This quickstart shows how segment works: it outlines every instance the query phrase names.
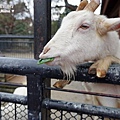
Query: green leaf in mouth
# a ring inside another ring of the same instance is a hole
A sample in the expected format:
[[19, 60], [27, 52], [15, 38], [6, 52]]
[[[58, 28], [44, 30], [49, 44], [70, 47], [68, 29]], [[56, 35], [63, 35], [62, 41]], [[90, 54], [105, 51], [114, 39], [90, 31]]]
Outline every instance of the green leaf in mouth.
[[53, 61], [55, 59], [53, 58], [46, 58], [44, 59], [39, 59], [37, 63], [38, 65], [41, 64], [42, 64]]

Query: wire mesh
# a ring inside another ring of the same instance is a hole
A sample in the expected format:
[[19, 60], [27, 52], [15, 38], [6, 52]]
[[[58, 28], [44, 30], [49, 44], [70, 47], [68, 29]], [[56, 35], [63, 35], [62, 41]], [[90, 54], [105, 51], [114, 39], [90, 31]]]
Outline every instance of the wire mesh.
[[0, 120], [28, 120], [27, 111], [28, 113], [27, 107], [28, 106], [24, 105], [13, 103], [4, 103], [3, 105], [2, 103], [1, 110], [1, 119]]
[[61, 111], [53, 109], [52, 109], [50, 111], [50, 120], [117, 120], [119, 119], [107, 118], [106, 118], [102, 116], [96, 116], [87, 114], [79, 113], [78, 113], [66, 111], [59, 110]]
[[[55, 109], [50, 109], [50, 120], [120, 120], [115, 118], [117, 118], [117, 116], [113, 118], [108, 115], [107, 114], [107, 118], [105, 115], [101, 115], [98, 113], [97, 115], [93, 114], [95, 115], [88, 113], [89, 114], [85, 113], [87, 114], [80, 112], [82, 113], [70, 112], [72, 111], [71, 109], [68, 111], [63, 111], [63, 108], [61, 111], [60, 109], [59, 107]], [[109, 94], [95, 93], [96, 92], [92, 93], [93, 92], [80, 91], [72, 89], [72, 91], [69, 87], [69, 89], [60, 89], [46, 86], [45, 87], [46, 90], [50, 90], [54, 92], [55, 91], [59, 91], [59, 93], [56, 94], [60, 94], [59, 95], [61, 99], [60, 92], [61, 94], [62, 96], [63, 94], [61, 93], [65, 93], [64, 92], [71, 94], [69, 93], [76, 93], [77, 95], [82, 94], [84, 95], [89, 94], [90, 96], [93, 95], [102, 96], [100, 97], [104, 96], [110, 98], [114, 98], [112, 99], [116, 98], [120, 98], [120, 96]], [[53, 99], [60, 99], [54, 96], [55, 98]], [[67, 99], [66, 97], [65, 99]], [[90, 102], [89, 104], [91, 104]]]

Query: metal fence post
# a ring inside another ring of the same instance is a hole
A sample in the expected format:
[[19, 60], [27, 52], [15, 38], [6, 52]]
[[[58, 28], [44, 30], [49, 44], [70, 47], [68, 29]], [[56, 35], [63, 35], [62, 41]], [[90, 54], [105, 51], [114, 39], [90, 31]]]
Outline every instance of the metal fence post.
[[50, 40], [51, 36], [51, 0], [34, 0], [34, 58], [37, 59], [38, 59], [39, 55], [43, 48], [46, 43]]
[[1, 100], [0, 103], [0, 120], [1, 120], [1, 111], [2, 113], [1, 108]]
[[[43, 48], [48, 41], [50, 40], [51, 36], [51, 0], [34, 0], [34, 58], [37, 59], [38, 59], [40, 53], [42, 52]], [[47, 116], [49, 116], [49, 111], [45, 112], [47, 111], [44, 109], [42, 111], [42, 120], [46, 120], [46, 116], [48, 120], [49, 119], [51, 119]], [[47, 91], [47, 95], [45, 91], [44, 93], [44, 96], [50, 98], [50, 92]], [[48, 79], [45, 82], [47, 83], [44, 83], [50, 86], [51, 82], [50, 79]]]
[[42, 80], [40, 76], [38, 75], [27, 75], [27, 87], [28, 85], [27, 90], [28, 97], [27, 95], [28, 99], [28, 120], [39, 120], [43, 119], [41, 117], [41, 104], [43, 95], [42, 94]]

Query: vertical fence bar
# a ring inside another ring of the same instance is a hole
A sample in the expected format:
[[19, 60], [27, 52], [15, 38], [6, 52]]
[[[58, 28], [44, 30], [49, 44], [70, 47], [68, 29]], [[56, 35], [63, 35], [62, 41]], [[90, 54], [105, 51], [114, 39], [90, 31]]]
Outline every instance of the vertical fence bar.
[[15, 120], [18, 120], [16, 119], [17, 117], [17, 113], [16, 108], [17, 110], [16, 103], [14, 103], [15, 108], [14, 113], [15, 111]]
[[2, 117], [1, 112], [2, 112], [1, 109], [1, 100], [0, 102], [0, 120], [1, 120]]
[[[38, 59], [39, 55], [43, 49], [43, 48], [48, 41], [50, 40], [51, 36], [51, 0], [34, 0], [34, 58], [37, 59]], [[44, 109], [42, 111], [42, 120], [47, 120], [45, 119], [49, 120], [50, 119], [49, 116], [49, 111]], [[48, 93], [44, 93], [44, 97], [48, 97], [49, 99], [50, 95], [50, 92], [46, 92]], [[49, 87], [51, 83], [50, 79], [47, 79], [45, 85], [46, 83]]]
[[43, 95], [42, 94], [42, 80], [40, 76], [38, 75], [27, 75], [27, 92], [28, 96], [27, 94], [28, 100], [28, 120], [39, 120], [43, 119], [41, 117], [41, 104]]
[[[51, 86], [51, 84], [50, 79], [44, 79], [43, 84], [42, 82], [43, 86], [43, 98], [50, 98], [51, 96], [51, 91], [45, 90], [45, 86]], [[51, 120], [50, 115], [50, 110], [43, 108], [42, 109], [42, 113], [41, 111], [42, 115], [42, 120]]]
[[39, 55], [42, 50], [44, 46], [49, 40], [51, 37], [51, 0], [34, 0], [34, 58], [37, 59], [38, 59]]

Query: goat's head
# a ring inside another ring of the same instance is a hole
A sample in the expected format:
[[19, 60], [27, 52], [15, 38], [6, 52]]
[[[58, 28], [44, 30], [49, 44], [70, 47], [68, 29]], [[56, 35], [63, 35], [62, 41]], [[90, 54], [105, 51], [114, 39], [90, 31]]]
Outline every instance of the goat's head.
[[[48, 63], [48, 65], [58, 65], [61, 67], [62, 71], [68, 75], [73, 74], [76, 69], [76, 65], [83, 62], [91, 60], [99, 59], [100, 57], [104, 57], [105, 55], [109, 55], [110, 50], [106, 50], [105, 41], [105, 39], [108, 33], [107, 34], [108, 31], [117, 30], [120, 26], [120, 19], [107, 19], [106, 17], [94, 14], [95, 9], [99, 6], [100, 2], [99, 0], [92, 0], [88, 5], [87, 0], [83, 0], [78, 7], [76, 11], [70, 12], [63, 20], [61, 26], [57, 32], [54, 36], [47, 44], [40, 55], [40, 58], [49, 58], [54, 57], [55, 59], [51, 62]], [[107, 39], [106, 42], [108, 41]]]

